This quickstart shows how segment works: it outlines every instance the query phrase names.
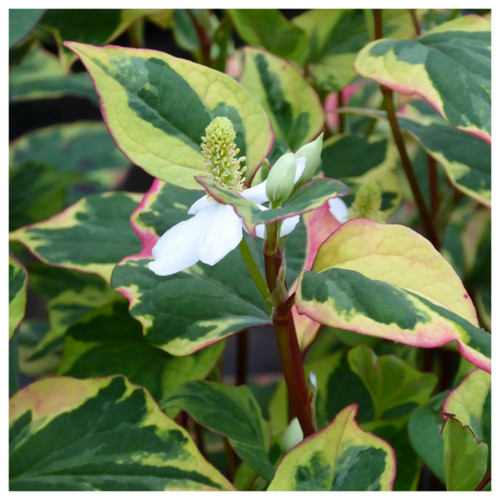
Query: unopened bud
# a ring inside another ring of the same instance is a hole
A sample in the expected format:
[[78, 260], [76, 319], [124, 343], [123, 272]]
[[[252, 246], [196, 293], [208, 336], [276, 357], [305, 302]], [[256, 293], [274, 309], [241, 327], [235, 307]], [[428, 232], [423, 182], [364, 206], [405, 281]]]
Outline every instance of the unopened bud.
[[317, 172], [321, 164], [321, 157], [323, 142], [323, 132], [313, 141], [301, 147], [295, 154], [295, 158], [306, 158], [306, 168], [298, 184], [301, 185], [312, 179]]
[[286, 153], [278, 159], [271, 169], [267, 178], [266, 189], [266, 194], [271, 202], [282, 202], [288, 199], [294, 188], [297, 163], [294, 153]]
[[290, 423], [282, 436], [281, 445], [282, 450], [286, 453], [295, 446], [303, 440], [304, 436], [299, 422], [297, 418], [294, 418]]
[[385, 216], [381, 210], [382, 200], [382, 193], [379, 185], [375, 180], [369, 179], [363, 182], [356, 193], [355, 200], [350, 208], [350, 218], [367, 218], [379, 222], [385, 222]]

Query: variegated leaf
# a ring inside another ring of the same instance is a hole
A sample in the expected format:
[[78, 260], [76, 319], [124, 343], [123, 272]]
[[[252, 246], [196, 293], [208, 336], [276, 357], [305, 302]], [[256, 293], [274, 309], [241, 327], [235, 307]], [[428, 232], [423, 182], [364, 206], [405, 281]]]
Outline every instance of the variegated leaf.
[[299, 313], [305, 314], [317, 321], [329, 326], [387, 339], [419, 347], [438, 347], [453, 341], [457, 341], [460, 352], [467, 360], [486, 370], [491, 370], [491, 342], [489, 334], [455, 313], [442, 307], [418, 294], [385, 281], [371, 279], [356, 271], [339, 268], [330, 268], [319, 273], [306, 271], [302, 276], [297, 293], [297, 306]]
[[418, 94], [428, 101], [454, 126], [477, 135], [490, 142], [491, 138], [491, 20], [470, 14], [442, 24], [420, 36], [415, 40], [404, 40], [382, 39], [369, 43], [359, 54], [355, 62], [355, 70], [363, 76], [374, 80], [404, 94]]
[[45, 378], [28, 386], [15, 394], [10, 402], [10, 490], [24, 491], [121, 490], [231, 490], [232, 486], [217, 470], [204, 459], [185, 430], [166, 417], [148, 393], [142, 388], [131, 384], [121, 377], [80, 380], [67, 377]]
[[315, 179], [302, 186], [285, 201], [280, 208], [262, 211], [256, 204], [247, 200], [236, 192], [222, 187], [216, 184], [207, 177], [202, 177], [196, 179], [214, 199], [221, 203], [232, 205], [237, 213], [242, 219], [248, 232], [255, 235], [255, 225], [279, 221], [292, 216], [309, 212], [320, 207], [329, 199], [347, 194], [349, 191], [346, 185], [334, 179]]
[[[142, 251], [123, 260], [114, 270], [111, 283], [113, 287], [129, 300], [131, 314], [142, 323], [145, 336], [151, 344], [177, 356], [192, 353], [248, 327], [271, 324], [271, 319], [266, 306], [252, 281], [246, 278], [248, 272], [237, 249], [231, 252], [214, 267], [199, 263], [175, 275], [160, 277], [148, 269], [147, 264], [151, 259], [151, 251], [158, 238], [170, 227], [190, 217], [187, 213], [189, 207], [200, 197], [200, 193], [177, 188], [156, 180], [132, 217], [132, 224], [143, 245]], [[262, 263], [262, 253], [257, 251], [256, 242], [246, 235], [256, 261]]]
[[293, 24], [305, 31], [309, 41], [308, 69], [313, 79], [315, 86], [325, 91], [337, 91], [349, 84], [356, 74], [353, 68], [353, 64], [358, 52], [369, 40], [369, 33], [367, 28], [365, 14], [362, 9], [311, 9], [293, 19]]
[[321, 131], [323, 124], [323, 116], [320, 102], [317, 95], [297, 69], [291, 63], [268, 52], [254, 48], [246, 47], [244, 51], [244, 64], [240, 83], [259, 101], [270, 116], [277, 139], [284, 141], [292, 151], [296, 151], [303, 145], [313, 140]]
[[276, 475], [269, 487], [269, 491], [382, 491], [391, 490], [396, 470], [393, 450], [386, 442], [369, 433], [362, 431], [355, 420], [357, 405], [353, 404], [342, 410], [328, 426], [309, 437], [294, 448], [286, 455], [276, 471]]
[[97, 105], [98, 101], [90, 77], [84, 73], [73, 73], [66, 75], [62, 69], [55, 55], [48, 52], [39, 45], [35, 43], [20, 63], [9, 69], [9, 100], [13, 102], [40, 99], [51, 99], [65, 96], [84, 97]]
[[52, 216], [66, 206], [91, 193], [115, 187], [126, 175], [130, 164], [116, 147], [103, 124], [96, 122], [76, 122], [72, 124], [56, 125], [36, 130], [25, 135], [12, 143], [10, 147], [9, 192], [10, 226], [11, 230], [24, 225], [40, 221]]
[[62, 358], [57, 374], [81, 378], [87, 378], [111, 375], [124, 375], [133, 383], [146, 387], [158, 403], [186, 382], [205, 378], [211, 370], [224, 348], [223, 341], [190, 356], [175, 357], [151, 346], [143, 336], [140, 323], [133, 319], [128, 312], [127, 304], [122, 302], [113, 302], [86, 315], [69, 329], [65, 335]]
[[134, 23], [148, 15], [155, 13], [155, 9], [101, 9], [97, 12], [90, 9], [49, 9], [40, 24], [41, 28], [52, 34], [58, 46], [60, 63], [66, 73], [77, 58], [68, 48], [64, 47], [63, 42], [69, 40], [98, 45], [102, 45], [116, 38]]
[[27, 296], [27, 281], [28, 277], [25, 268], [18, 260], [11, 256], [9, 256], [9, 340], [13, 337], [15, 331], [23, 319], [25, 312]]
[[125, 48], [109, 46], [100, 47], [67, 41], [66, 46], [78, 54], [93, 79], [100, 98], [103, 116], [110, 132], [119, 147], [130, 160], [154, 176], [178, 186], [189, 189], [200, 189], [193, 176], [203, 173], [203, 157], [200, 146], [207, 125], [217, 116], [226, 116], [231, 120], [236, 132], [236, 143], [242, 156], [246, 157], [247, 174], [246, 178], [249, 185], [258, 167], [270, 149], [273, 137], [269, 119], [262, 107], [245, 89], [230, 77], [207, 67], [154, 50]]
[[109, 281], [114, 266], [124, 257], [139, 251], [140, 243], [129, 224], [130, 215], [139, 202], [141, 196], [131, 193], [116, 192], [90, 196], [81, 200], [59, 214], [46, 221], [23, 227], [11, 233], [9, 238], [24, 243], [36, 257], [48, 264], [97, 274]]

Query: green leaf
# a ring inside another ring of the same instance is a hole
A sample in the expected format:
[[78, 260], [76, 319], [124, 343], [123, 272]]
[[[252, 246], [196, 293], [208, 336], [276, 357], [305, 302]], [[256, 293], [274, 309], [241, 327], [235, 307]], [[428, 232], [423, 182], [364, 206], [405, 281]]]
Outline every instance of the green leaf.
[[28, 277], [24, 266], [16, 259], [9, 255], [9, 341], [13, 336], [15, 331], [23, 319], [25, 312], [27, 296], [27, 281]]
[[[128, 258], [115, 267], [112, 278], [112, 286], [130, 300], [130, 313], [142, 323], [144, 334], [150, 343], [174, 355], [181, 356], [191, 353], [248, 327], [271, 324], [271, 320], [266, 306], [252, 281], [239, 278], [249, 276], [238, 249], [234, 250], [215, 266], [199, 264], [172, 276], [160, 277], [148, 269], [147, 264], [151, 257], [151, 250], [159, 237], [172, 226], [190, 217], [186, 211], [200, 196], [199, 192], [185, 190], [157, 181], [145, 196], [139, 208], [133, 215], [132, 224], [144, 245], [140, 254]], [[246, 236], [255, 259], [262, 266], [262, 252], [257, 252], [255, 241]]]
[[399, 415], [401, 411], [407, 412], [417, 405], [426, 405], [437, 383], [437, 377], [432, 374], [421, 373], [395, 355], [385, 355], [378, 358], [368, 346], [360, 345], [349, 351], [348, 357], [351, 370], [359, 376], [370, 393], [374, 404], [375, 412], [374, 419], [389, 418], [396, 413]]
[[90, 9], [49, 9], [39, 26], [53, 35], [58, 47], [60, 62], [66, 72], [77, 58], [70, 50], [63, 45], [64, 41], [69, 40], [98, 45], [102, 45], [116, 38], [135, 22], [154, 12], [154, 9], [99, 9], [98, 11]]
[[77, 122], [71, 124], [57, 125], [30, 132], [11, 144], [10, 153], [9, 205], [11, 230], [32, 223], [41, 221], [54, 215], [67, 205], [75, 202], [85, 194], [115, 187], [124, 177], [130, 164], [117, 148], [103, 124], [95, 122]]
[[421, 463], [418, 456], [415, 452], [410, 443], [406, 426], [394, 421], [382, 420], [371, 424], [361, 425], [364, 430], [368, 430], [380, 438], [386, 441], [394, 450], [397, 467], [397, 472], [393, 487], [394, 491], [416, 491], [421, 473]]
[[472, 302], [460, 280], [450, 265], [428, 241], [410, 228], [399, 225], [381, 224], [364, 219], [354, 219], [344, 224], [321, 245], [313, 265], [313, 271], [318, 272], [334, 267], [358, 271], [370, 279], [383, 281], [417, 294], [457, 314], [476, 326], [478, 326], [476, 313]]
[[384, 281], [371, 279], [356, 271], [337, 268], [331, 268], [319, 273], [305, 271], [299, 283], [296, 300], [298, 311], [327, 326], [353, 331], [418, 347], [438, 347], [453, 341], [457, 341], [460, 352], [467, 360], [484, 369], [491, 370], [491, 335], [449, 310], [442, 307], [418, 294]]
[[355, 62], [355, 70], [363, 76], [374, 80], [404, 94], [417, 94], [423, 97], [447, 119], [453, 126], [479, 136], [489, 142], [491, 141], [491, 21], [480, 17], [470, 15], [447, 22], [427, 32], [415, 40], [398, 41], [390, 39], [377, 40], [368, 44], [359, 54]]
[[488, 444], [478, 441], [469, 427], [462, 425], [460, 421], [451, 415], [448, 415], [444, 426], [442, 432], [444, 440], [444, 462], [446, 485], [447, 491], [473, 491], [483, 478], [487, 471], [488, 451]]
[[44, 9], [9, 9], [9, 49], [13, 48], [13, 47], [27, 37], [29, 33], [33, 30], [45, 11]]
[[259, 101], [270, 116], [277, 139], [283, 140], [289, 146], [292, 151], [296, 151], [303, 145], [314, 139], [320, 132], [323, 126], [323, 113], [320, 101], [317, 95], [294, 65], [268, 52], [247, 47], [244, 50], [244, 63], [240, 83]]
[[265, 49], [277, 55], [301, 65], [304, 63], [307, 55], [307, 39], [303, 31], [293, 24], [289, 22], [281, 12], [275, 9], [227, 9], [230, 15], [239, 36], [249, 45]]
[[63, 71], [56, 57], [43, 49], [38, 45], [34, 45], [20, 63], [12, 67], [9, 72], [9, 99], [13, 102], [40, 99], [51, 99], [66, 96], [84, 97], [97, 105], [98, 101], [91, 79], [86, 73], [73, 73], [66, 75]]
[[308, 70], [312, 76], [315, 86], [325, 91], [338, 91], [350, 83], [356, 74], [353, 68], [353, 64], [358, 52], [369, 40], [369, 34], [366, 24], [365, 13], [360, 9], [312, 9], [293, 19], [293, 24], [304, 30], [308, 37], [310, 50], [308, 57]]
[[467, 375], [458, 387], [449, 394], [443, 405], [443, 413], [450, 414], [454, 416], [462, 425], [470, 428], [478, 441], [484, 441], [489, 445], [491, 442], [491, 374], [481, 370], [475, 370]]
[[207, 177], [199, 177], [198, 181], [212, 197], [220, 203], [232, 205], [237, 213], [242, 219], [248, 232], [255, 235], [255, 225], [279, 221], [292, 216], [309, 212], [322, 206], [328, 199], [347, 194], [348, 190], [346, 185], [334, 179], [316, 179], [309, 182], [300, 188], [279, 208], [262, 211], [256, 204], [245, 199], [236, 192], [222, 187], [212, 181]]
[[372, 434], [362, 431], [355, 420], [357, 405], [350, 405], [339, 413], [333, 422], [298, 445], [287, 454], [277, 469], [275, 477], [269, 487], [270, 491], [381, 491], [391, 490], [395, 475], [394, 452], [389, 445]]
[[[398, 120], [400, 127], [416, 139], [423, 149], [443, 167], [449, 180], [457, 189], [486, 206], [491, 208], [491, 147], [482, 139], [452, 126], [433, 111], [429, 113], [428, 109], [422, 105], [423, 101], [417, 101], [405, 107], [405, 114], [398, 114]], [[349, 112], [386, 120], [387, 114], [371, 110], [360, 110], [351, 108]]]
[[46, 301], [46, 308], [48, 315], [48, 328], [36, 344], [29, 357], [29, 361], [36, 361], [61, 349], [63, 338], [68, 329], [93, 310], [121, 299], [120, 295], [113, 290], [103, 279], [96, 275], [71, 271], [62, 268], [50, 267], [42, 263], [34, 263], [29, 265], [30, 281], [30, 288], [38, 295]]
[[274, 469], [269, 460], [267, 452], [267, 439], [265, 425], [259, 406], [250, 390], [246, 386], [232, 387], [211, 382], [195, 381], [185, 385], [176, 392], [162, 401], [161, 406], [166, 407], [176, 406], [188, 412], [197, 422], [211, 430], [228, 438], [236, 453], [258, 473], [270, 481], [274, 475]]
[[378, 183], [382, 191], [382, 204], [381, 209], [385, 216], [392, 214], [399, 206], [402, 198], [401, 190], [396, 173], [396, 169], [398, 158], [397, 152], [393, 143], [382, 136], [376, 135], [366, 135], [345, 133], [336, 135], [325, 141], [322, 154], [322, 169], [326, 176], [336, 178], [347, 184], [350, 189], [350, 194], [343, 200], [348, 204], [352, 203], [359, 187], [365, 180], [373, 180]]
[[423, 462], [428, 466], [435, 476], [441, 480], [444, 484], [445, 480], [444, 467], [444, 441], [441, 433], [443, 426], [443, 419], [441, 413], [441, 407], [446, 394], [438, 394], [432, 398], [428, 406], [417, 408], [411, 415], [408, 424], [408, 434], [412, 446]]
[[48, 220], [18, 229], [10, 234], [11, 239], [22, 242], [37, 257], [48, 264], [97, 274], [109, 281], [113, 267], [124, 257], [138, 252], [140, 248], [139, 241], [130, 226], [129, 219], [132, 212], [136, 207], [140, 199], [137, 194], [118, 192], [92, 195], [81, 200], [64, 211]]
[[128, 314], [127, 305], [121, 302], [114, 302], [91, 312], [69, 328], [65, 336], [63, 354], [58, 374], [82, 378], [100, 377], [110, 375], [124, 375], [133, 383], [146, 387], [155, 400], [159, 401], [190, 380], [202, 379], [207, 376], [224, 348], [224, 341], [190, 356], [174, 357], [150, 345], [143, 336], [141, 325]]
[[247, 178], [248, 185], [271, 146], [272, 133], [268, 116], [258, 102], [240, 85], [229, 76], [201, 65], [156, 51], [108, 46], [102, 48], [79, 43], [67, 42], [67, 46], [79, 56], [93, 79], [100, 97], [102, 110], [106, 123], [117, 144], [130, 160], [154, 176], [186, 189], [200, 189], [193, 177], [204, 172], [204, 160], [200, 146], [206, 127], [216, 116], [226, 116], [231, 120], [236, 132], [236, 143], [242, 156], [246, 156]]
[[220, 473], [203, 458], [186, 431], [164, 415], [149, 394], [142, 388], [132, 385], [122, 377], [81, 380], [65, 377], [45, 379], [34, 383], [15, 394], [10, 403], [10, 490], [34, 491], [131, 490], [228, 490], [233, 488]]

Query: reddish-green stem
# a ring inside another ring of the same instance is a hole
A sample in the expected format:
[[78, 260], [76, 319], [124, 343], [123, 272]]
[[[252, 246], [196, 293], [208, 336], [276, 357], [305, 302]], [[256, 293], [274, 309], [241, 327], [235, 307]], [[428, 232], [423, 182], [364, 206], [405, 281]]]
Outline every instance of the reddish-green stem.
[[432, 156], [428, 155], [428, 165], [429, 187], [431, 207], [431, 216], [433, 220], [436, 220], [439, 210], [439, 189], [438, 176], [437, 165], [436, 161]]
[[[437, 250], [440, 246], [439, 239], [431, 218], [428, 211], [412, 166], [398, 121], [393, 100], [393, 90], [381, 84], [380, 87], [384, 101], [384, 105], [394, 140], [398, 150], [403, 168], [408, 181], [427, 237]], [[381, 9], [374, 9], [375, 31], [375, 39], [383, 38], [382, 13]]]
[[266, 240], [264, 248], [265, 273], [273, 304], [272, 318], [279, 355], [283, 373], [288, 390], [290, 405], [302, 428], [305, 437], [317, 432], [310, 404], [309, 392], [306, 381], [302, 357], [299, 347], [291, 309], [293, 305], [293, 298], [291, 299], [286, 288], [283, 269], [284, 263], [284, 256], [277, 237], [279, 228], [278, 223], [272, 223], [266, 226]]

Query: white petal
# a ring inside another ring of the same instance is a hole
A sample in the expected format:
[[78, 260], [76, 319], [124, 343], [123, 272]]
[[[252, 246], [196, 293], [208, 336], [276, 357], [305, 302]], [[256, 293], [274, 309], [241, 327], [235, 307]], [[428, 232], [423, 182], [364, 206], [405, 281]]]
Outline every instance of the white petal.
[[328, 200], [329, 208], [331, 214], [341, 223], [347, 222], [349, 215], [349, 210], [347, 206], [341, 198], [337, 197], [336, 198], [332, 198]]
[[198, 255], [201, 261], [207, 264], [212, 265], [216, 264], [231, 251], [238, 246], [242, 238], [242, 224], [240, 218], [235, 212], [232, 206], [219, 204], [215, 204], [199, 213], [196, 217], [203, 217], [204, 225], [199, 242]]
[[259, 204], [269, 201], [269, 199], [266, 193], [266, 187], [267, 181], [265, 181], [255, 186], [242, 191], [240, 194], [249, 201]]
[[294, 184], [296, 184], [302, 175], [306, 167], [306, 164], [307, 160], [305, 157], [301, 157], [296, 159], [296, 169], [294, 181]]
[[216, 202], [213, 200], [208, 200], [208, 198], [206, 195], [196, 201], [188, 210], [188, 214], [193, 215], [194, 215], [203, 210], [209, 207], [214, 205]]
[[174, 274], [192, 266], [199, 260], [198, 255], [199, 232], [197, 218], [193, 217], [174, 226], [164, 233], [153, 248], [152, 253], [155, 260], [148, 263], [149, 269], [158, 275], [163, 276]]
[[298, 215], [284, 219], [281, 227], [280, 236], [281, 237], [285, 236], [289, 234], [294, 230], [300, 219], [300, 218], [301, 217]]

